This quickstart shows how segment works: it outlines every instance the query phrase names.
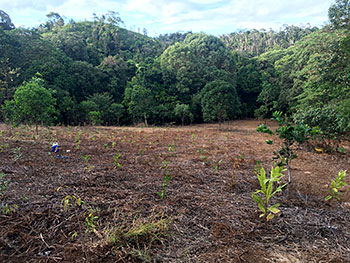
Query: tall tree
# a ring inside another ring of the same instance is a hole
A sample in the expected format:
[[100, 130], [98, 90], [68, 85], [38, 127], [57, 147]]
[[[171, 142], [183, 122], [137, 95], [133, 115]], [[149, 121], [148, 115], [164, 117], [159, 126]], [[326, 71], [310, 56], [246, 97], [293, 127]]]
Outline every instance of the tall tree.
[[331, 23], [334, 28], [345, 28], [350, 29], [350, 0], [336, 0], [334, 4], [329, 8], [328, 12], [328, 16]]
[[231, 82], [234, 86], [236, 74], [233, 55], [228, 50], [219, 38], [202, 33], [198, 34], [188, 34], [183, 42], [172, 45], [163, 52], [160, 62], [163, 75], [164, 85], [167, 87], [168, 95], [177, 97], [178, 103], [191, 105], [191, 111], [194, 116], [196, 121], [201, 121], [200, 113], [197, 112], [197, 105], [196, 100], [197, 96], [205, 86], [208, 83], [215, 80], [223, 80]]
[[23, 122], [29, 124], [35, 124], [37, 131], [38, 129], [38, 124], [42, 123], [45, 124], [49, 124], [54, 123], [55, 119], [55, 105], [56, 101], [53, 97], [52, 91], [48, 90], [44, 87], [44, 81], [38, 77], [34, 77], [29, 82], [25, 82], [22, 86], [18, 87], [14, 95], [14, 99], [11, 101], [6, 101], [3, 107], [5, 114], [11, 121], [18, 124]]
[[137, 85], [130, 85], [130, 87], [126, 88], [125, 93], [124, 100], [123, 102], [127, 107], [129, 113], [132, 117], [135, 124], [143, 119], [145, 126], [148, 126], [148, 119], [152, 113], [152, 109], [154, 100], [151, 90], [144, 87], [136, 84]]
[[12, 22], [10, 17], [7, 13], [2, 10], [0, 10], [0, 28], [2, 28], [4, 30], [11, 30], [15, 28], [14, 24]]
[[238, 116], [240, 112], [240, 103], [239, 98], [234, 85], [225, 81], [220, 80], [216, 80], [207, 84], [201, 92], [201, 103], [203, 112], [203, 116], [205, 121], [219, 121], [219, 129], [221, 129], [221, 125], [224, 120], [230, 120]]

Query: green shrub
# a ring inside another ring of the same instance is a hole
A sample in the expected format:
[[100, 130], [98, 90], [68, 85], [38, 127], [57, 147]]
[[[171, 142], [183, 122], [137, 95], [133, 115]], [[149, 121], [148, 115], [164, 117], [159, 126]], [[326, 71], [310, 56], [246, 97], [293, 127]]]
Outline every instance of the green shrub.
[[[319, 127], [312, 128], [308, 125], [301, 122], [297, 123], [293, 123], [286, 118], [282, 116], [282, 112], [274, 112], [272, 120], [278, 121], [279, 128], [275, 132], [271, 131], [269, 127], [262, 123], [257, 129], [258, 132], [266, 133], [270, 135], [274, 135], [275, 134], [279, 136], [279, 138], [283, 140], [283, 146], [274, 151], [274, 159], [279, 161], [278, 165], [281, 166], [286, 165], [290, 184], [291, 178], [290, 163], [293, 159], [297, 158], [297, 154], [295, 152], [292, 147], [296, 143], [301, 144], [311, 139], [315, 139], [320, 132]], [[273, 140], [267, 140], [266, 143], [269, 144], [273, 144]]]

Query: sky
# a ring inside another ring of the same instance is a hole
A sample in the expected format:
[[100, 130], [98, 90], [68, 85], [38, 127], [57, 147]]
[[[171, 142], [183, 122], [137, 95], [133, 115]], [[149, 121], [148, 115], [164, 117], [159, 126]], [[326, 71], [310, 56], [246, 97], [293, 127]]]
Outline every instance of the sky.
[[35, 27], [46, 21], [46, 15], [50, 12], [56, 12], [66, 19], [77, 21], [92, 20], [94, 13], [101, 15], [111, 11], [118, 12], [123, 21], [126, 29], [143, 32], [143, 28], [146, 28], [149, 36], [157, 36], [161, 34], [190, 31], [195, 32], [203, 32], [214, 35], [228, 34], [243, 29], [268, 29], [279, 30], [285, 25], [307, 26], [308, 22], [312, 26], [321, 26], [328, 22], [328, 9], [335, 0], [186, 0], [79, 0], [0, 0], [0, 10], [4, 11], [9, 15], [16, 27], [23, 27], [28, 28]]

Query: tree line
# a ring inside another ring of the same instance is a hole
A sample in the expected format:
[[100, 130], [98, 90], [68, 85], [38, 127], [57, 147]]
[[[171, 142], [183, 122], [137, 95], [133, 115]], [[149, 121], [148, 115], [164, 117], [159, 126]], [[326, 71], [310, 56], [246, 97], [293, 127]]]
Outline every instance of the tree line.
[[[218, 37], [201, 33], [188, 32], [162, 35], [154, 38], [124, 29], [118, 13], [110, 12], [99, 17], [95, 15], [93, 21], [77, 22], [72, 20], [67, 22], [57, 13], [48, 14], [47, 22], [33, 29], [15, 28], [10, 18], [4, 11], [0, 11], [0, 98], [2, 120], [17, 123], [38, 122], [56, 124], [91, 124], [114, 125], [143, 123], [147, 124], [219, 122], [240, 118], [255, 117], [270, 117], [275, 110], [282, 111], [296, 120], [303, 120], [313, 125], [328, 127], [333, 123], [332, 132], [346, 134], [349, 129], [350, 94], [349, 89], [350, 52], [349, 21], [349, 0], [337, 0], [329, 9], [329, 25], [320, 28], [286, 26], [279, 32], [260, 30], [242, 31]], [[28, 101], [34, 90], [46, 90], [47, 102], [47, 114], [41, 118], [27, 112], [36, 109], [24, 108], [23, 103], [17, 102], [20, 96], [29, 96], [22, 101]]]

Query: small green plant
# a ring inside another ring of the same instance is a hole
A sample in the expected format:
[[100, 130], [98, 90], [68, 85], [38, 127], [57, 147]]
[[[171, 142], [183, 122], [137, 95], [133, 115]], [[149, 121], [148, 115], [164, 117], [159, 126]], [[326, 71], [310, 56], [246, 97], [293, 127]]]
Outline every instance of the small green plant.
[[3, 208], [1, 212], [3, 213], [1, 214], [8, 215], [9, 215], [16, 211], [17, 211], [18, 207], [18, 205], [17, 204], [9, 205], [6, 203]]
[[99, 217], [94, 215], [95, 210], [94, 209], [90, 209], [86, 214], [87, 214], [85, 218], [85, 227], [86, 225], [85, 233], [87, 233], [91, 231], [94, 232], [96, 231], [96, 221], [98, 218]]
[[175, 152], [175, 148], [174, 143], [173, 141], [171, 145], [170, 143], [168, 146], [168, 150], [171, 154], [171, 152]]
[[279, 166], [272, 167], [270, 177], [267, 177], [265, 170], [261, 165], [259, 170], [258, 165], [256, 168], [257, 173], [256, 174], [258, 178], [260, 186], [261, 187], [251, 194], [254, 201], [258, 204], [258, 206], [262, 213], [260, 216], [264, 218], [265, 225], [265, 229], [267, 228], [267, 224], [269, 220], [273, 219], [275, 214], [279, 213], [281, 211], [277, 208], [281, 205], [277, 203], [273, 205], [270, 205], [270, 201], [273, 196], [280, 191], [288, 184], [280, 185], [275, 189], [274, 186], [275, 183], [279, 183], [282, 176], [283, 176], [282, 172], [286, 170]]
[[13, 159], [15, 162], [19, 160], [19, 158], [20, 160], [22, 156], [21, 147], [15, 147], [17, 148], [13, 149], [13, 153], [14, 155]]
[[116, 152], [117, 150], [116, 155], [115, 153], [113, 157], [114, 161], [114, 164], [115, 168], [119, 168], [122, 167], [122, 166], [119, 161], [119, 159], [121, 156], [121, 155], [117, 149]]
[[4, 179], [5, 175], [2, 171], [2, 173], [0, 173], [0, 196], [6, 195], [5, 194], [8, 188], [9, 181]]
[[77, 144], [75, 148], [76, 149], [78, 150], [80, 147], [81, 142], [80, 138], [82, 134], [82, 131], [79, 131], [76, 136], [75, 139], [75, 141]]
[[115, 148], [116, 144], [116, 142], [113, 142], [112, 144], [112, 148]]
[[86, 165], [85, 169], [89, 172], [95, 167], [93, 165], [92, 167], [89, 163], [90, 157], [92, 156], [88, 155], [82, 155], [82, 159], [84, 160]]
[[[70, 219], [74, 217], [78, 218], [79, 233], [83, 233], [83, 227], [82, 223], [79, 219], [84, 219], [85, 229], [85, 235], [89, 232], [96, 232], [96, 222], [98, 218], [95, 214], [96, 210], [91, 207], [87, 206], [86, 202], [85, 202], [79, 197], [75, 195], [66, 194], [61, 201], [61, 206], [64, 212], [71, 214]], [[72, 239], [76, 239], [78, 235], [78, 231], [74, 230], [69, 233]], [[57, 192], [65, 187], [63, 186], [57, 188]]]
[[77, 231], [73, 231], [69, 233], [69, 234], [73, 240], [77, 238], [78, 234], [78, 232]]
[[339, 191], [339, 190], [348, 185], [344, 180], [346, 176], [346, 171], [340, 171], [334, 181], [333, 179], [330, 188], [332, 188], [328, 191], [329, 193], [329, 195], [325, 197], [325, 201], [327, 201], [333, 198], [338, 199], [336, 200], [340, 201], [340, 197], [339, 196], [343, 194]]
[[[74, 195], [66, 195], [61, 201], [61, 205], [64, 211], [68, 211], [72, 208], [77, 207], [83, 207], [81, 206], [86, 205], [86, 203], [78, 197]], [[59, 189], [56, 190], [59, 191]]]
[[157, 193], [161, 198], [162, 199], [164, 199], [168, 185], [168, 184], [172, 177], [169, 173], [168, 167], [168, 163], [165, 159], [162, 163], [161, 169], [165, 171], [165, 175], [163, 179], [162, 185], [162, 189], [161, 191]]
[[344, 154], [348, 153], [347, 152], [347, 150], [343, 147], [337, 147], [336, 151], [337, 149], [337, 152]]
[[75, 137], [75, 142], [78, 142], [76, 143], [80, 142], [80, 138], [82, 134], [82, 131], [79, 131]]
[[105, 143], [104, 146], [104, 148], [108, 150], [109, 148], [108, 143]]
[[29, 199], [29, 197], [24, 193], [22, 197], [23, 201], [28, 201]]
[[[307, 125], [302, 123], [298, 123], [294, 124], [286, 118], [282, 116], [282, 112], [274, 112], [272, 120], [278, 121], [279, 128], [275, 132], [271, 131], [269, 127], [264, 124], [259, 125], [257, 129], [258, 132], [265, 133], [272, 135], [277, 134], [281, 140], [283, 138], [283, 146], [274, 151], [274, 160], [279, 160], [278, 165], [281, 166], [286, 166], [288, 174], [288, 182], [291, 183], [291, 174], [290, 163], [293, 159], [297, 158], [297, 154], [292, 147], [295, 142], [302, 144], [310, 139], [315, 139], [320, 132], [319, 128], [312, 128]], [[267, 140], [266, 143], [271, 145], [274, 142], [271, 140]]]
[[219, 166], [222, 162], [222, 160], [218, 160], [220, 161], [214, 162], [213, 166], [215, 173], [218, 173], [218, 170]]

